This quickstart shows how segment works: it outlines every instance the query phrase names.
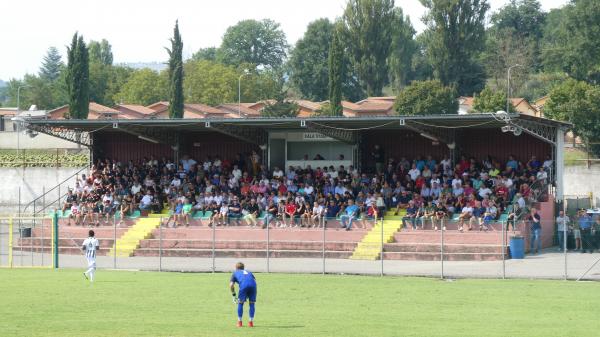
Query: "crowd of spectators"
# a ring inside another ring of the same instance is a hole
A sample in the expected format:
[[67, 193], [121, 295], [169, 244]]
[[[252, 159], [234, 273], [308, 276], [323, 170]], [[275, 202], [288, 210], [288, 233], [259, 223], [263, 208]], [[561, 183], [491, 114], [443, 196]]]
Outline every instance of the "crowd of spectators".
[[100, 160], [93, 164], [88, 175], [81, 175], [65, 200], [63, 210], [71, 209], [69, 223], [98, 225], [109, 220], [118, 213], [119, 221], [139, 210], [143, 215], [169, 208], [169, 226], [188, 226], [192, 218], [199, 216], [209, 219], [210, 225], [238, 225], [243, 223], [249, 226], [306, 227], [322, 227], [330, 219], [338, 218], [343, 228], [349, 230], [356, 226], [367, 228], [368, 222], [383, 217], [388, 210], [402, 215], [406, 227], [416, 229], [440, 229], [442, 219], [458, 214], [459, 230], [485, 229], [511, 204], [512, 216], [525, 207], [526, 200], [533, 197], [533, 184], [547, 179], [552, 165], [551, 158], [541, 161], [534, 157], [522, 162], [511, 156], [505, 163], [491, 157], [480, 160], [463, 156], [455, 164], [447, 157], [435, 159], [431, 156], [415, 158], [383, 159], [383, 151], [378, 145], [372, 152], [376, 172], [360, 172], [354, 166], [290, 168], [285, 171], [276, 166], [269, 172], [256, 152], [245, 155], [239, 154], [229, 160], [216, 155], [200, 161], [185, 156], [177, 163], [165, 158], [159, 159], [151, 157], [137, 162], [121, 162], [115, 159]]

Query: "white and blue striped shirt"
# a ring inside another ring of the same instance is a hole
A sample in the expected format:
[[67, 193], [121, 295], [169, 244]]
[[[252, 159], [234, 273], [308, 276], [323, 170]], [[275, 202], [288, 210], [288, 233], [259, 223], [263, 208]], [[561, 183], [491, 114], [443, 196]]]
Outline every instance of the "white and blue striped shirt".
[[96, 252], [99, 246], [99, 242], [96, 238], [92, 237], [88, 237], [90, 238], [85, 239], [83, 243], [83, 247], [85, 248], [85, 254], [87, 259], [95, 259], [96, 257]]

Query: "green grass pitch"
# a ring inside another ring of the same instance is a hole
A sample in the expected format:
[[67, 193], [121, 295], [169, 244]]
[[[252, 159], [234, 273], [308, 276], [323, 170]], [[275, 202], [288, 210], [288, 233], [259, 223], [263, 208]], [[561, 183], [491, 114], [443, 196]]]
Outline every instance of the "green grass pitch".
[[567, 336], [598, 336], [600, 332], [600, 283], [582, 283], [558, 281], [498, 280], [457, 280], [452, 282], [421, 278], [320, 275], [257, 274], [258, 296], [255, 328], [235, 328], [236, 314], [228, 288], [229, 274], [194, 274], [114, 271], [98, 270], [96, 282], [92, 285], [85, 281], [80, 270], [6, 270], [0, 270], [0, 336], [279, 336]]

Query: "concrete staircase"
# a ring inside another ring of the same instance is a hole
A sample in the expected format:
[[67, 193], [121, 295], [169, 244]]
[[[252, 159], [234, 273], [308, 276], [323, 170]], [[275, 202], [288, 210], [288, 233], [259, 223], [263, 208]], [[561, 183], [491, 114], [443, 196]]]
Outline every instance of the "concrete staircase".
[[387, 213], [383, 221], [378, 221], [375, 225], [363, 238], [357, 245], [353, 253], [350, 257], [350, 259], [361, 260], [376, 260], [380, 258], [382, 246], [382, 225], [383, 227], [383, 243], [390, 243], [394, 241], [394, 234], [402, 228], [402, 218], [405, 214], [404, 209], [399, 215], [394, 215], [393, 211]]
[[116, 249], [116, 256], [123, 257], [127, 257], [132, 256], [134, 252], [140, 245], [141, 240], [149, 238], [152, 234], [153, 230], [160, 226], [160, 216], [156, 217], [139, 218], [132, 227], [119, 238], [116, 240], [116, 247], [113, 245], [108, 255], [113, 255]]

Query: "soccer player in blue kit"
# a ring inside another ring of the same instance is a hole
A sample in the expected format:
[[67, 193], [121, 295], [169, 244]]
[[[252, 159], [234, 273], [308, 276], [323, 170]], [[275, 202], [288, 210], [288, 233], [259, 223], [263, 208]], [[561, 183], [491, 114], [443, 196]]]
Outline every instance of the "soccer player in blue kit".
[[[255, 306], [257, 291], [257, 284], [254, 275], [249, 271], [245, 270], [245, 265], [239, 261], [236, 265], [236, 269], [233, 273], [230, 280], [230, 289], [232, 293], [234, 303], [237, 303], [238, 307], [237, 306], [238, 318], [237, 327], [242, 327], [243, 306], [247, 298], [249, 302], [249, 320], [248, 327], [254, 327], [253, 322], [255, 311]], [[239, 287], [239, 293], [236, 300], [235, 287], [235, 283], [237, 283]]]

